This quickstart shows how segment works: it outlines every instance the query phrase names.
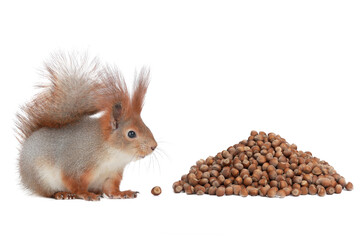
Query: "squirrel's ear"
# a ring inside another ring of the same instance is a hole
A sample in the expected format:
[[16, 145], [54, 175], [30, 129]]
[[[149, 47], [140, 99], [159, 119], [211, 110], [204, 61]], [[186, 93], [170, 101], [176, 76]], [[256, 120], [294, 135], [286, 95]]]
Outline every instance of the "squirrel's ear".
[[112, 129], [114, 130], [118, 129], [119, 125], [120, 118], [121, 116], [121, 112], [122, 108], [120, 103], [116, 103], [112, 108], [112, 112], [111, 123]]

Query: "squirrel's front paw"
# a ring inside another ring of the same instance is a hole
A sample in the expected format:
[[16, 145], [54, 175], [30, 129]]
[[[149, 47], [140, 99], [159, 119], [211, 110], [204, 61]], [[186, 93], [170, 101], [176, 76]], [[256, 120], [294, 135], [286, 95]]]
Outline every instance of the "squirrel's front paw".
[[137, 197], [137, 194], [140, 192], [128, 190], [126, 191], [118, 191], [107, 194], [106, 194], [109, 198], [114, 199], [128, 199], [126, 198], [132, 199]]

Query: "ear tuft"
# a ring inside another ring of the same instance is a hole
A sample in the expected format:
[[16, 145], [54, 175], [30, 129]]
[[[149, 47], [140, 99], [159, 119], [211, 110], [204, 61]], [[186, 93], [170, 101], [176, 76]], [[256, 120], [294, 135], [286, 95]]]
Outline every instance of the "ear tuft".
[[141, 111], [144, 103], [145, 94], [146, 94], [149, 83], [149, 79], [150, 71], [144, 67], [143, 67], [140, 72], [135, 81], [134, 86], [132, 98], [132, 105], [133, 111], [139, 115]]

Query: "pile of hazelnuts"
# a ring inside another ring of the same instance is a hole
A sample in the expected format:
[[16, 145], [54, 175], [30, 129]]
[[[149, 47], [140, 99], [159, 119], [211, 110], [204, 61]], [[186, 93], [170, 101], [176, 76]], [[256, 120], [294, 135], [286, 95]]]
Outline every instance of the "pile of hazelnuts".
[[313, 156], [311, 152], [298, 151], [296, 145], [287, 143], [285, 139], [274, 133], [267, 134], [262, 131], [252, 131], [248, 139], [240, 142], [219, 153], [215, 157], [211, 156], [206, 159], [197, 161], [195, 165], [190, 168], [189, 173], [182, 176], [181, 179], [173, 184], [173, 189], [175, 193], [185, 192], [187, 194], [194, 194], [201, 195], [205, 194], [221, 196], [225, 195], [256, 196], [278, 197], [282, 198], [289, 195], [296, 196], [309, 194], [322, 196], [342, 193], [341, 192], [344, 188], [349, 191], [353, 189], [352, 183], [348, 182], [331, 166], [326, 161], [322, 161], [318, 158]]

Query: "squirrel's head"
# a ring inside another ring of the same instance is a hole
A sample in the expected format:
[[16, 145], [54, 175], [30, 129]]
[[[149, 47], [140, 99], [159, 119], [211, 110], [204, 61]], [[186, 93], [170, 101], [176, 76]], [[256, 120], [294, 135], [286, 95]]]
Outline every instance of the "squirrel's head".
[[151, 131], [144, 123], [140, 115], [143, 107], [144, 99], [149, 83], [149, 72], [142, 69], [134, 84], [134, 89], [131, 98], [129, 95], [124, 81], [121, 75], [113, 70], [112, 72], [108, 70], [105, 74], [103, 81], [106, 90], [102, 93], [107, 95], [105, 95], [106, 102], [102, 103], [105, 105], [105, 112], [101, 119], [102, 131], [104, 136], [110, 145], [123, 151], [135, 157], [135, 159], [143, 158], [153, 152], [157, 146], [157, 144]]

